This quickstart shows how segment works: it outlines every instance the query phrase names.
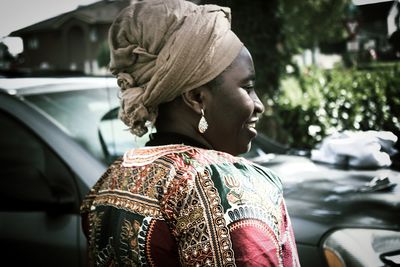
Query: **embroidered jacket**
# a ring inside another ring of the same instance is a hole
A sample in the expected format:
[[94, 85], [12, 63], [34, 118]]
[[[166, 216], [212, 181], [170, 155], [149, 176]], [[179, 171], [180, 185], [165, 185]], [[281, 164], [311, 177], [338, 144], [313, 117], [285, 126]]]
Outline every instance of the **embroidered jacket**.
[[130, 150], [125, 154], [124, 158], [113, 163], [89, 193], [83, 203], [81, 209], [83, 219], [88, 222], [89, 257], [92, 265], [97, 266], [300, 266], [292, 229], [283, 198], [281, 180], [269, 170], [241, 158], [224, 153], [185, 145], [166, 145]]

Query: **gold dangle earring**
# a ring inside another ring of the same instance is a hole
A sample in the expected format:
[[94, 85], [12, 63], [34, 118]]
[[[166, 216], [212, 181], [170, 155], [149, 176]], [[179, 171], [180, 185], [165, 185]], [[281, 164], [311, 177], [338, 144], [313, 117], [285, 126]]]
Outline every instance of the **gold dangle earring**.
[[201, 109], [201, 113], [202, 115], [198, 125], [198, 128], [199, 132], [203, 134], [207, 129], [208, 128], [208, 124], [204, 116], [204, 113], [203, 109]]

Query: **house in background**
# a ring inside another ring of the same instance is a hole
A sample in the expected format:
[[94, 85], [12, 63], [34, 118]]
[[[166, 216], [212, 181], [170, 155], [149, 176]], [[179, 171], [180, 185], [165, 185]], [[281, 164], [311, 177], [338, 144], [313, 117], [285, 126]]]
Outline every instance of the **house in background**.
[[398, 38], [400, 30], [400, 18], [399, 14], [400, 6], [400, 0], [352, 0], [358, 9], [357, 22], [358, 31], [355, 31], [354, 42], [356, 45], [356, 51], [364, 51], [372, 53], [372, 56], [379, 60], [398, 60], [400, 57], [400, 51]]
[[122, 9], [130, 4], [131, 0], [102, 0], [86, 6], [80, 6], [75, 10], [60, 15], [13, 32], [9, 35], [23, 38], [24, 49], [21, 55], [22, 59], [19, 67], [31, 70], [50, 70], [75, 71], [82, 72], [86, 74], [99, 74], [101, 73], [97, 60], [102, 44], [107, 40], [108, 29], [116, 16]]

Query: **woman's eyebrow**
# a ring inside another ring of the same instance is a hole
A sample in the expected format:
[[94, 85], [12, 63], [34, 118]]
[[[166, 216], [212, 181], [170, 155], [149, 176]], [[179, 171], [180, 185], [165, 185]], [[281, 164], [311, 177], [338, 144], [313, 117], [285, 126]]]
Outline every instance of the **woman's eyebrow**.
[[248, 76], [242, 79], [242, 82], [255, 81], [256, 79], [255, 73], [250, 73]]

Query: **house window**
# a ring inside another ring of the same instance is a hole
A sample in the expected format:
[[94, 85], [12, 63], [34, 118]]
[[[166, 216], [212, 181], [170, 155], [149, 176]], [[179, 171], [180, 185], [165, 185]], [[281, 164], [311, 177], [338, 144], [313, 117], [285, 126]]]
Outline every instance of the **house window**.
[[28, 48], [34, 50], [34, 49], [38, 49], [39, 45], [39, 43], [38, 38], [34, 37], [33, 37], [29, 39], [28, 42]]
[[71, 62], [70, 65], [70, 70], [73, 71], [77, 70], [77, 64], [75, 62]]
[[91, 29], [89, 33], [89, 38], [91, 42], [96, 42], [97, 40], [97, 33], [96, 29]]

